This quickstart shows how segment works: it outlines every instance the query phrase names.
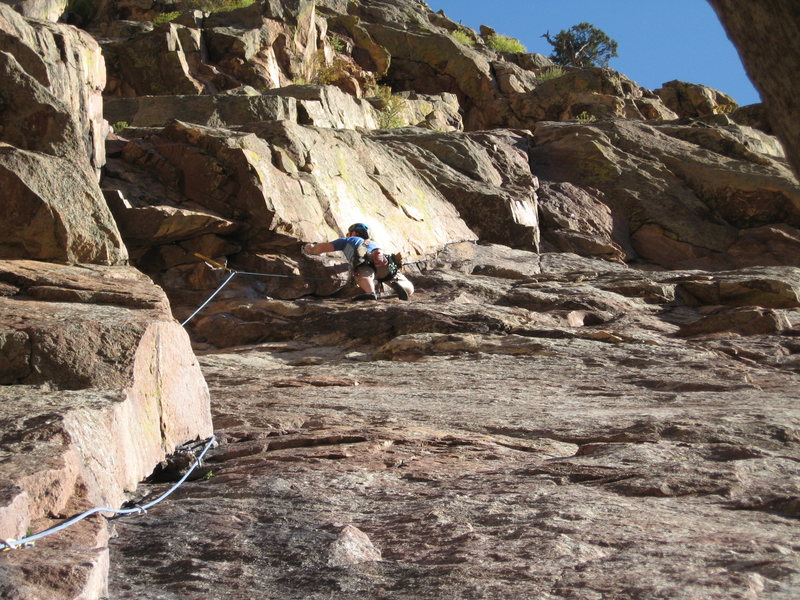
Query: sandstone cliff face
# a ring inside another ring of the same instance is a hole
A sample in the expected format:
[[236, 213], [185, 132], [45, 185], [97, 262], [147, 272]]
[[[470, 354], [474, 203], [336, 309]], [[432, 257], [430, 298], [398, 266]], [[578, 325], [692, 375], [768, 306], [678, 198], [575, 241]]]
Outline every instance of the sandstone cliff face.
[[[16, 540], [59, 523], [63, 518], [95, 506], [118, 507], [157, 462], [186, 440], [211, 434], [208, 390], [186, 335], [172, 317], [167, 296], [139, 271], [125, 265], [129, 255], [98, 183], [109, 125], [102, 117], [102, 96], [106, 75], [100, 47], [88, 33], [70, 27], [22, 17], [5, 4], [0, 4], [0, 197], [0, 379], [2, 400], [0, 538]], [[2, 596], [12, 598], [96, 598], [106, 593], [108, 565], [108, 525], [96, 518], [77, 527], [32, 556], [23, 552], [4, 555]], [[23, 13], [36, 8], [22, 3]]]
[[[195, 437], [211, 435], [208, 391], [185, 332], [171, 317], [167, 298], [145, 276], [130, 267], [68, 266], [29, 260], [0, 260], [0, 306], [0, 376], [3, 411], [2, 450], [4, 457], [0, 473], [4, 488], [0, 509], [0, 535], [5, 539], [20, 539], [58, 524], [61, 519], [95, 506], [118, 507], [160, 459], [180, 444]], [[22, 551], [4, 560], [10, 570], [3, 589], [15, 589], [13, 597], [71, 598], [100, 596], [105, 592], [108, 565], [107, 524], [95, 518], [63, 537], [42, 543], [46, 550], [31, 557]], [[57, 576], [59, 564], [73, 565], [66, 580]]]
[[[629, 262], [640, 260], [670, 268], [725, 269], [748, 264], [797, 264], [797, 182], [785, 166], [782, 146], [771, 136], [742, 123], [764, 125], [737, 112], [729, 96], [701, 85], [670, 81], [654, 93], [607, 69], [568, 69], [558, 78], [543, 77], [549, 63], [542, 56], [498, 54], [476, 33], [468, 46], [451, 35], [463, 27], [419, 3], [378, 2], [341, 4], [320, 2], [256, 6], [208, 15], [189, 13], [156, 28], [142, 19], [124, 30], [107, 21], [95, 27], [109, 37], [104, 46], [111, 69], [133, 70], [119, 81], [135, 82], [163, 73], [171, 88], [122, 90], [121, 83], [107, 86], [107, 95], [140, 96], [107, 100], [107, 118], [129, 126], [114, 145], [103, 185], [135, 251], [135, 262], [179, 299], [195, 305], [199, 296], [179, 294], [179, 290], [210, 290], [222, 280], [195, 253], [243, 270], [258, 270], [267, 265], [285, 275], [314, 274], [316, 267], [298, 252], [301, 242], [328, 239], [353, 220], [377, 221], [381, 241], [416, 262], [444, 244], [477, 238], [524, 248], [557, 248]], [[386, 126], [386, 101], [364, 102], [368, 81], [383, 77], [396, 90], [428, 93], [422, 98], [396, 96], [393, 125], [440, 126], [454, 121], [449, 97], [459, 103], [466, 130], [493, 127], [524, 128], [503, 141], [473, 135], [467, 147], [451, 141], [456, 138], [421, 131], [403, 135], [410, 147], [382, 134], [360, 141], [365, 132]], [[536, 193], [541, 178], [545, 185], [569, 183], [562, 208], [592, 200], [584, 221], [608, 222], [597, 231], [585, 231], [568, 216], [551, 214], [542, 229]], [[193, 51], [167, 41], [163, 50], [136, 52], [139, 57], [174, 55], [188, 70], [185, 78], [120, 57], [113, 48], [128, 48], [141, 39], [164, 40], [165, 33], [193, 43]], [[362, 173], [359, 166], [336, 164], [342, 159], [313, 157], [309, 146], [329, 135], [310, 132], [309, 127], [356, 129], [331, 147], [364, 147], [357, 162], [383, 174]], [[249, 141], [246, 152], [209, 157], [206, 133], [176, 136], [172, 118], [218, 129], [214, 136]], [[254, 284], [253, 292], [287, 297], [336, 289], [300, 280], [293, 285]], [[531, 163], [531, 169], [512, 167], [504, 180], [505, 166], [479, 164], [499, 148]], [[224, 83], [185, 87], [181, 82], [210, 72], [227, 74]], [[272, 76], [253, 79], [246, 69], [269, 63]], [[254, 185], [233, 179], [252, 171], [266, 174]], [[293, 121], [301, 127], [261, 126], [260, 121]], [[452, 208], [435, 208], [440, 199], [453, 205], [463, 223], [453, 222]], [[335, 85], [285, 86], [301, 79]], [[163, 152], [177, 142], [185, 149], [176, 157]], [[542, 121], [571, 121], [569, 126], [547, 127]], [[231, 42], [217, 44], [221, 30]], [[394, 168], [410, 160], [401, 174]], [[634, 125], [650, 118], [652, 125]]]
[[115, 224], [100, 194], [97, 176], [105, 160], [105, 138], [109, 127], [102, 116], [102, 90], [105, 84], [103, 61], [98, 44], [85, 32], [37, 21], [27, 21], [5, 4], [0, 4], [0, 37], [3, 41], [2, 66], [0, 129], [0, 182], [5, 191], [0, 229], [0, 257], [117, 264], [125, 260], [127, 255]]
[[613, 231], [605, 240], [628, 250], [625, 260], [638, 257], [667, 268], [698, 268], [714, 270], [754, 265], [800, 265], [799, 227], [800, 187], [785, 164], [780, 161], [781, 149], [754, 130], [732, 124], [711, 130], [673, 123], [644, 124], [636, 121], [612, 121], [583, 126], [565, 123], [538, 123], [533, 131], [536, 144], [531, 153], [532, 168], [541, 178], [599, 190], [614, 219], [624, 225], [624, 231]]
[[[0, 595], [11, 598], [273, 597], [664, 597], [794, 597], [800, 565], [791, 527], [797, 516], [798, 414], [793, 402], [798, 382], [800, 307], [800, 188], [783, 150], [761, 107], [738, 109], [723, 92], [678, 81], [650, 91], [610, 69], [568, 69], [553, 79], [550, 61], [539, 55], [498, 53], [488, 46], [489, 27], [475, 33], [416, 0], [270, 0], [230, 11], [185, 10], [155, 25], [171, 5], [126, 0], [97, 3], [94, 13], [68, 16], [87, 30], [58, 24], [62, 3], [0, 3], [0, 305], [0, 392], [5, 397], [0, 434], [0, 536], [19, 538], [88, 507], [164, 491], [156, 476], [134, 493], [138, 483], [180, 443], [215, 430], [223, 441], [198, 480], [154, 517], [119, 524], [114, 542], [102, 521], [90, 521], [38, 545], [35, 554], [3, 553]], [[302, 244], [336, 238], [352, 221], [367, 221], [384, 249], [403, 252], [418, 293], [406, 304], [384, 290], [380, 303], [351, 305], [348, 268], [338, 256], [307, 256]], [[228, 279], [228, 285], [183, 330], [179, 324]], [[203, 372], [215, 390], [212, 407]]]

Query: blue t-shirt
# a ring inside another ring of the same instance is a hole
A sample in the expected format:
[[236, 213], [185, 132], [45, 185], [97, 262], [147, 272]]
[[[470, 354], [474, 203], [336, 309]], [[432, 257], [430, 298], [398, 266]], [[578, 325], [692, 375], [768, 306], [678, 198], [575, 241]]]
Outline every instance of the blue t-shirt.
[[352, 264], [354, 260], [356, 249], [363, 244], [366, 244], [367, 253], [370, 253], [379, 247], [375, 243], [357, 236], [350, 236], [352, 237], [340, 238], [331, 242], [335, 250], [343, 251], [348, 260], [348, 262]]

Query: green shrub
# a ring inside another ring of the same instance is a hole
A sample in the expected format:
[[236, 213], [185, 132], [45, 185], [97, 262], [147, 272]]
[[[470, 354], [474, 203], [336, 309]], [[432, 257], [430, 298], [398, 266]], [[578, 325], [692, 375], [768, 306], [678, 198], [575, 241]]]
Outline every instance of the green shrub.
[[351, 62], [340, 56], [335, 56], [330, 64], [326, 64], [324, 51], [318, 49], [305, 64], [301, 73], [296, 74], [292, 80], [292, 84], [297, 85], [331, 85], [339, 81], [347, 78], [350, 74]]
[[584, 124], [595, 122], [598, 118], [586, 111], [584, 111], [574, 117], [579, 123]]
[[340, 57], [336, 56], [329, 65], [324, 65], [324, 56], [320, 55], [314, 65], [312, 77], [312, 82], [319, 85], [330, 85], [338, 81], [347, 77], [349, 73], [348, 70], [350, 63], [346, 60]]
[[343, 39], [339, 35], [334, 33], [330, 37], [329, 41], [331, 46], [336, 52], [340, 53], [344, 51], [345, 47], [345, 43]]
[[467, 46], [474, 46], [476, 42], [471, 36], [463, 30], [457, 29], [451, 34], [454, 39], [460, 43]]
[[564, 71], [562, 67], [558, 66], [551, 66], [553, 67], [548, 67], [542, 70], [537, 77], [538, 81], [542, 82], [558, 78], [564, 75]]
[[180, 12], [174, 12], [164, 13], [159, 15], [153, 20], [153, 24], [156, 26], [160, 25], [164, 23], [172, 21], [180, 15]]
[[199, 10], [210, 13], [219, 12], [226, 12], [249, 6], [255, 3], [255, 0], [188, 0], [183, 3], [185, 8], [190, 9]]
[[380, 101], [380, 107], [378, 111], [378, 126], [382, 129], [387, 129], [403, 127], [407, 124], [403, 118], [402, 114], [407, 107], [407, 103], [405, 99], [399, 96], [394, 95], [390, 87], [386, 86], [379, 86], [376, 94]]
[[112, 125], [112, 129], [115, 134], [119, 134], [121, 132], [129, 126], [129, 122], [119, 121]]
[[499, 52], [526, 53], [527, 49], [519, 40], [506, 36], [498, 34], [493, 34], [488, 37], [487, 42], [490, 47]]

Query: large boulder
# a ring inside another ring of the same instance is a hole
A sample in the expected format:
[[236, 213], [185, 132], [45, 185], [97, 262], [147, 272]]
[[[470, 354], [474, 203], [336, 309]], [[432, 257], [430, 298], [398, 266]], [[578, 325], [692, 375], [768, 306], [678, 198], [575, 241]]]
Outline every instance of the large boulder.
[[[97, 173], [104, 163], [105, 141], [108, 131], [108, 126], [102, 115], [102, 92], [106, 83], [106, 72], [100, 46], [89, 34], [76, 28], [37, 20], [24, 19], [5, 4], [0, 3], [0, 47], [13, 58], [5, 57], [0, 88], [3, 106], [0, 110], [1, 140], [16, 146], [21, 138], [28, 144], [37, 144], [36, 150], [47, 152], [50, 146], [65, 143], [71, 146], [75, 143], [71, 136], [77, 136], [83, 153]], [[56, 117], [52, 113], [66, 113]], [[66, 120], [75, 121], [67, 126]], [[49, 95], [59, 100], [54, 102]]]
[[[60, 523], [64, 517], [97, 506], [117, 507], [165, 455], [187, 440], [212, 435], [208, 390], [184, 330], [172, 319], [165, 294], [140, 273], [129, 267], [76, 267], [21, 260], [0, 262], [0, 384], [3, 455], [0, 478], [4, 482], [0, 499], [0, 538], [17, 540]], [[104, 596], [108, 564], [108, 526], [104, 520], [93, 519], [39, 542], [41, 549], [34, 554], [14, 553], [5, 560], [4, 582], [14, 582], [15, 597], [64, 599], [79, 597], [94, 598]], [[65, 578], [62, 565], [69, 564], [69, 576]]]
[[97, 177], [105, 158], [106, 121], [102, 118], [100, 90], [104, 82], [103, 62], [97, 44], [86, 34], [70, 27], [24, 19], [5, 5], [0, 4], [0, 35], [6, 50], [0, 54], [0, 187], [3, 201], [0, 210], [0, 258], [28, 258], [57, 261], [114, 264], [126, 260], [127, 254], [116, 226], [100, 192]]
[[663, 84], [661, 88], [654, 90], [654, 93], [659, 96], [666, 106], [680, 116], [693, 118], [719, 114], [726, 114], [734, 111], [739, 106], [730, 96], [707, 86], [674, 80]]
[[17, 149], [6, 145], [0, 145], [0, 184], [3, 188], [0, 209], [0, 258], [26, 258], [73, 263], [117, 264], [127, 259], [127, 252], [120, 234], [93, 176], [70, 159]]
[[193, 60], [192, 56], [201, 52], [201, 42], [198, 30], [173, 23], [165, 23], [152, 30], [117, 43], [106, 42], [103, 47], [104, 55], [109, 67], [109, 85], [105, 94], [123, 96], [176, 94], [199, 94], [207, 87], [202, 78], [192, 67], [199, 60]]

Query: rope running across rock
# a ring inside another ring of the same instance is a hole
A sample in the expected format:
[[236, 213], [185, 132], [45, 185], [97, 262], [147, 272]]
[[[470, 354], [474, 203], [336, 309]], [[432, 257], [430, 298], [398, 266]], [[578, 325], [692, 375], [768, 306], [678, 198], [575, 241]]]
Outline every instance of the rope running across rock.
[[0, 540], [0, 548], [3, 552], [32, 546], [38, 540], [63, 530], [96, 513], [110, 513], [114, 515], [123, 516], [134, 514], [144, 514], [150, 508], [163, 501], [184, 483], [197, 466], [201, 465], [203, 457], [216, 442], [216, 438], [212, 435], [207, 441], [202, 451], [196, 458], [193, 464], [178, 482], [173, 485], [170, 489], [151, 502], [128, 509], [116, 509], [105, 507], [98, 507], [90, 509], [58, 525], [33, 535], [16, 540], [12, 539]]
[[[164, 500], [183, 484], [192, 472], [202, 463], [202, 459], [215, 443], [217, 439], [212, 435], [191, 467], [176, 484], [156, 499], [148, 503], [128, 509], [115, 509], [107, 507], [96, 507], [88, 510], [58, 525], [38, 533], [18, 539], [12, 539], [0, 540], [0, 551], [5, 552], [33, 546], [37, 540], [52, 535], [69, 527], [94, 514], [101, 513], [108, 513], [119, 517], [135, 514], [144, 514], [148, 509]], [[264, 277], [291, 278], [299, 278], [326, 281], [330, 278], [307, 277], [300, 275], [270, 274], [232, 270], [210, 259], [202, 257], [212, 267], [225, 269], [231, 273], [214, 292], [186, 319], [181, 324], [182, 328], [203, 309], [226, 286], [231, 282], [236, 275], [244, 275]]]

